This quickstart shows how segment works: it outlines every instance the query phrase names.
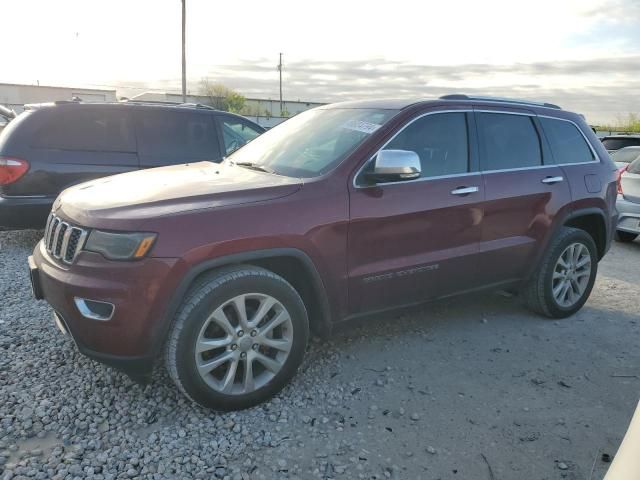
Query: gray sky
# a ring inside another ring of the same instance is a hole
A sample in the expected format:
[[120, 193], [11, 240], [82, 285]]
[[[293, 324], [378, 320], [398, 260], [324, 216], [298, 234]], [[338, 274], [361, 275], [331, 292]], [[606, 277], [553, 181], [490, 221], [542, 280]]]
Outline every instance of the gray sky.
[[[326, 101], [379, 97], [430, 97], [455, 92], [461, 92], [542, 99], [585, 114], [591, 123], [612, 122], [619, 113], [640, 112], [640, 0], [437, 1], [401, 0], [388, 1], [328, 0], [313, 2], [287, 0], [228, 2], [201, 0], [188, 0], [188, 67], [189, 89], [196, 94], [201, 77], [209, 77], [252, 97], [278, 98], [277, 56], [282, 51], [285, 55], [284, 93], [287, 99]], [[0, 81], [82, 86], [121, 86], [128, 96], [147, 90], [180, 90], [180, 0], [112, 0], [108, 2], [93, 0], [2, 0], [0, 4], [4, 43]]]

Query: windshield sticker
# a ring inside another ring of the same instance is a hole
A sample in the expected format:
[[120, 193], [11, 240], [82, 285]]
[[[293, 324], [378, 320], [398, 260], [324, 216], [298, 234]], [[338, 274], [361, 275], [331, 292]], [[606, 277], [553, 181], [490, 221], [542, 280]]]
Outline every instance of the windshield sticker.
[[371, 134], [381, 127], [381, 125], [364, 121], [355, 120], [351, 120], [343, 124], [341, 128], [362, 132], [367, 134]]

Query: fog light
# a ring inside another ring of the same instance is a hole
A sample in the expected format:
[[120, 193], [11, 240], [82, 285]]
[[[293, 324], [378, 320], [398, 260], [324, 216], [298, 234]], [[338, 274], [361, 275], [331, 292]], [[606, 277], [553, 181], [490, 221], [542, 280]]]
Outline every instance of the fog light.
[[94, 300], [86, 299], [78, 297], [74, 297], [74, 301], [81, 315], [87, 318], [95, 320], [106, 321], [111, 319], [115, 310], [115, 306], [112, 303]]

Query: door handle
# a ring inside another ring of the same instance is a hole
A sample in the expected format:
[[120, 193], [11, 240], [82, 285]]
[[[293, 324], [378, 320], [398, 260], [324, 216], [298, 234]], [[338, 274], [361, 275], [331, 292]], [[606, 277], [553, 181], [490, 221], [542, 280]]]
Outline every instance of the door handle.
[[549, 184], [553, 184], [561, 182], [564, 180], [562, 176], [548, 176], [541, 180], [542, 183]]
[[476, 186], [472, 186], [470, 187], [459, 187], [451, 191], [452, 196], [453, 195], [467, 195], [473, 193], [479, 192], [479, 188]]

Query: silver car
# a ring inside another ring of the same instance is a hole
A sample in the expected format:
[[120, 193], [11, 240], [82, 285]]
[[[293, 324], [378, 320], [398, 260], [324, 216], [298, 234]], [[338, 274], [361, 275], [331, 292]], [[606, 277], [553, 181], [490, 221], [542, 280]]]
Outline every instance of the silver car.
[[615, 151], [610, 154], [612, 159], [615, 163], [617, 167], [621, 168], [626, 166], [638, 158], [640, 158], [640, 146], [628, 146]]
[[630, 163], [626, 169], [621, 171], [618, 183], [618, 195], [616, 205], [619, 215], [619, 219], [616, 234], [616, 240], [623, 242], [632, 242], [640, 233], [640, 158]]

